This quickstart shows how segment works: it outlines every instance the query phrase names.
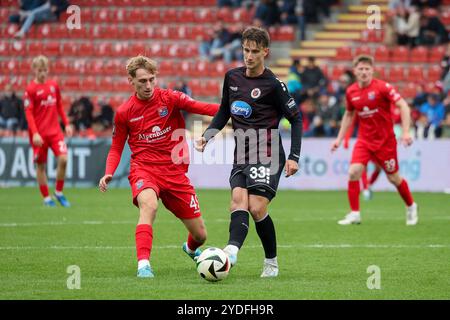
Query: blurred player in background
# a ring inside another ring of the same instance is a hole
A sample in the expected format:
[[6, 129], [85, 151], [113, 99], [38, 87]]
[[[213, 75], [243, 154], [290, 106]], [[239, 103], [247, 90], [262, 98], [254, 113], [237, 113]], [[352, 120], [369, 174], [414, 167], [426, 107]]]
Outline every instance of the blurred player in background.
[[342, 225], [359, 224], [361, 220], [359, 204], [360, 182], [361, 175], [370, 159], [375, 160], [385, 171], [390, 182], [395, 185], [407, 207], [406, 214], [406, 225], [415, 225], [418, 221], [418, 206], [414, 201], [406, 180], [400, 176], [397, 155], [397, 143], [393, 128], [391, 109], [392, 102], [400, 109], [402, 126], [401, 142], [406, 146], [411, 145], [413, 141], [410, 132], [410, 108], [406, 102], [390, 84], [373, 77], [373, 66], [374, 62], [372, 56], [360, 55], [353, 60], [354, 71], [357, 81], [348, 88], [346, 92], [347, 105], [338, 135], [331, 147], [332, 152], [338, 149], [357, 112], [359, 119], [358, 139], [354, 147], [349, 172], [348, 195], [351, 211], [344, 219], [337, 222]]
[[[152, 60], [142, 55], [129, 59], [126, 67], [130, 84], [134, 87], [135, 93], [123, 104], [118, 109], [115, 116], [112, 143], [107, 159], [105, 174], [99, 182], [100, 191], [105, 192], [119, 163], [124, 146], [127, 139], [132, 153], [131, 158], [129, 180], [132, 191], [133, 202], [139, 209], [140, 214], [135, 234], [138, 265], [137, 277], [150, 278], [155, 277], [150, 263], [153, 235], [153, 225], [156, 215], [159, 197], [167, 209], [183, 222], [189, 232], [187, 242], [183, 244], [183, 250], [194, 260], [201, 252], [199, 248], [206, 240], [207, 236], [196, 193], [187, 176], [189, 156], [184, 132], [185, 123], [181, 114], [182, 110], [198, 114], [213, 116], [218, 110], [219, 105], [195, 101], [185, 94], [177, 91], [167, 90], [156, 87], [157, 64]], [[173, 152], [181, 145], [180, 152]], [[177, 134], [177, 139], [172, 138]]]
[[[250, 26], [243, 32], [242, 43], [245, 66], [233, 69], [227, 72], [224, 79], [222, 101], [219, 111], [201, 139], [196, 142], [196, 150], [203, 151], [208, 141], [232, 119], [236, 145], [234, 156], [234, 164], [230, 176], [230, 185], [232, 190], [231, 211], [231, 219], [229, 227], [229, 241], [224, 250], [228, 255], [232, 265], [236, 265], [238, 252], [242, 246], [248, 233], [250, 213], [255, 223], [257, 233], [264, 248], [265, 256], [261, 277], [276, 277], [279, 271], [277, 259], [277, 249], [275, 228], [268, 211], [269, 202], [275, 197], [283, 167], [287, 178], [298, 171], [298, 163], [300, 156], [302, 129], [302, 122], [300, 113], [294, 99], [290, 96], [286, 87], [263, 63], [269, 52], [270, 39], [266, 30]], [[278, 128], [282, 116], [286, 117], [291, 125], [291, 149], [287, 161], [281, 143]], [[261, 161], [267, 154], [270, 161]], [[248, 139], [254, 133], [256, 140]]]
[[47, 157], [49, 147], [53, 152], [57, 159], [57, 164], [56, 183], [54, 195], [60, 204], [64, 207], [70, 207], [70, 203], [63, 194], [64, 183], [67, 163], [67, 148], [58, 118], [58, 114], [64, 124], [66, 136], [71, 137], [73, 134], [73, 128], [70, 124], [63, 108], [60, 90], [58, 85], [55, 81], [47, 79], [49, 68], [49, 60], [44, 56], [41, 55], [34, 58], [32, 62], [32, 68], [35, 77], [27, 87], [24, 96], [24, 103], [25, 113], [28, 124], [29, 139], [33, 150], [34, 158], [37, 167], [36, 172], [37, 181], [46, 206], [55, 207], [56, 203], [49, 194], [46, 170]]

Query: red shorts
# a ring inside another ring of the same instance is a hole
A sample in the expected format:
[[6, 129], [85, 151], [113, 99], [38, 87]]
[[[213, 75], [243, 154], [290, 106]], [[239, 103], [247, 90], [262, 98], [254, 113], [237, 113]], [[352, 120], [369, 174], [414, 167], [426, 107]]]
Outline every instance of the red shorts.
[[162, 201], [165, 207], [177, 217], [181, 219], [190, 219], [200, 217], [201, 215], [198, 199], [194, 189], [190, 182], [189, 178], [183, 173], [176, 175], [163, 175], [153, 172], [151, 167], [139, 167], [141, 168], [131, 169], [128, 177], [132, 191], [133, 200], [133, 204], [138, 206], [137, 197], [141, 191], [150, 188], [154, 190], [156, 194]]
[[49, 147], [53, 152], [56, 157], [63, 155], [67, 155], [67, 146], [64, 140], [64, 136], [61, 132], [61, 134], [50, 137], [43, 138], [43, 145], [40, 147], [35, 146], [31, 141], [31, 145], [33, 150], [34, 162], [39, 163], [46, 163], [47, 161], [48, 151]]
[[353, 151], [352, 155], [351, 164], [356, 163], [360, 163], [366, 166], [369, 160], [373, 161], [379, 165], [387, 174], [392, 174], [396, 173], [399, 169], [397, 153], [397, 143], [395, 139], [383, 145], [383, 147], [375, 151], [370, 149], [367, 144], [363, 141], [358, 140], [355, 145]]

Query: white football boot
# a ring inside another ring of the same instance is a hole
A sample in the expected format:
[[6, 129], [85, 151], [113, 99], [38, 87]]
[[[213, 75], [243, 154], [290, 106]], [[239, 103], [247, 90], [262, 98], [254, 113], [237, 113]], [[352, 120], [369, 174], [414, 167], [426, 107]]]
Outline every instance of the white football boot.
[[361, 222], [361, 217], [359, 212], [353, 211], [351, 212], [345, 216], [345, 218], [337, 222], [341, 225], [360, 224]]
[[263, 271], [260, 277], [264, 278], [265, 277], [277, 277], [279, 272], [278, 264], [275, 257], [275, 259], [264, 259]]
[[415, 203], [414, 203], [409, 207], [407, 207], [406, 212], [406, 225], [408, 226], [412, 226], [417, 224], [418, 222], [418, 205]]

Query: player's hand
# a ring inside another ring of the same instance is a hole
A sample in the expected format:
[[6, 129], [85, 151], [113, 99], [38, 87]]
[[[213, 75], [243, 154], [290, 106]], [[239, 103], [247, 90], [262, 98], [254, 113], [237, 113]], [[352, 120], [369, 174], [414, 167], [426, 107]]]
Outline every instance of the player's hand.
[[112, 180], [112, 175], [109, 174], [102, 177], [99, 182], [99, 188], [101, 192], [105, 192], [107, 191], [107, 187], [108, 183]]
[[331, 152], [332, 152], [336, 151], [339, 147], [341, 143], [342, 142], [338, 139], [337, 139], [332, 143], [331, 148]]
[[298, 171], [299, 167], [297, 162], [293, 160], [288, 159], [286, 162], [285, 167], [285, 176], [288, 177], [295, 174]]
[[203, 137], [200, 138], [195, 141], [195, 142], [194, 146], [197, 151], [202, 152], [203, 152], [206, 146], [207, 142], [205, 138]]
[[404, 132], [406, 133], [403, 133], [401, 138], [401, 142], [405, 147], [409, 146], [413, 143], [413, 139], [410, 135], [409, 132]]
[[65, 128], [65, 132], [68, 137], [72, 137], [74, 132], [74, 129], [72, 124], [68, 124]]
[[43, 145], [43, 140], [39, 133], [35, 133], [34, 135], [33, 133], [32, 141], [35, 146], [40, 147]]

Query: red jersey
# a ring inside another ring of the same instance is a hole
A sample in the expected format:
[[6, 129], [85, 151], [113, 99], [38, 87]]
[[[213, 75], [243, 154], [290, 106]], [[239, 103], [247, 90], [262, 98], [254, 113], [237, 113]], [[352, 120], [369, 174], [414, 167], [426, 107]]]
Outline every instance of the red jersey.
[[[143, 165], [152, 165], [152, 170], [167, 174], [178, 174], [182, 172], [187, 172], [189, 155], [184, 131], [178, 131], [173, 135], [176, 129], [185, 129], [185, 122], [180, 110], [184, 110], [193, 113], [212, 116], [218, 111], [219, 105], [210, 103], [198, 102], [181, 92], [163, 89], [156, 87], [151, 98], [147, 100], [141, 100], [134, 95], [118, 108], [115, 116], [112, 143], [111, 148], [107, 158], [105, 174], [114, 174], [120, 160], [124, 145], [127, 139], [131, 152], [131, 168]], [[172, 159], [172, 150], [181, 143], [182, 148], [176, 149], [176, 159]]]
[[39, 133], [43, 139], [57, 135], [62, 133], [58, 119], [58, 114], [66, 127], [69, 123], [67, 117], [64, 112], [61, 99], [60, 89], [56, 82], [52, 80], [47, 80], [44, 84], [37, 83], [33, 80], [27, 87], [24, 96], [24, 103], [25, 113], [28, 124], [28, 131], [31, 138], [34, 133]]
[[378, 149], [389, 140], [396, 138], [393, 129], [393, 123], [391, 111], [391, 103], [394, 104], [401, 99], [400, 94], [388, 83], [374, 78], [368, 87], [360, 88], [358, 83], [356, 82], [348, 87], [346, 92], [347, 110], [351, 111], [355, 110], [359, 120], [358, 139], [365, 142], [372, 149]]

